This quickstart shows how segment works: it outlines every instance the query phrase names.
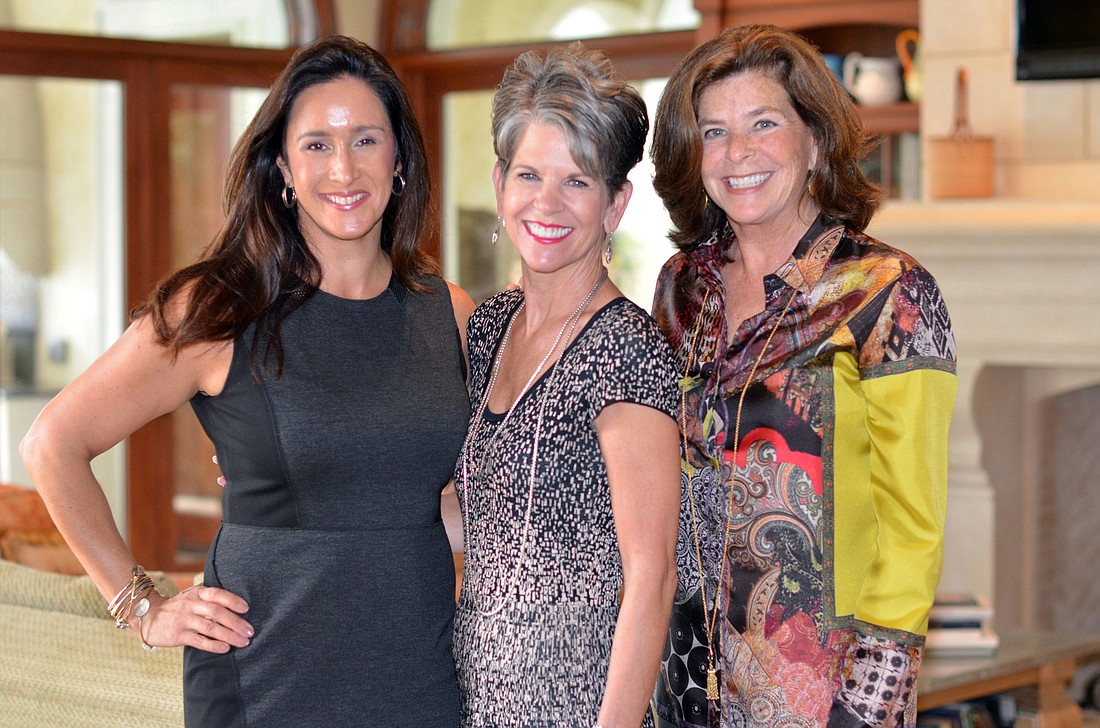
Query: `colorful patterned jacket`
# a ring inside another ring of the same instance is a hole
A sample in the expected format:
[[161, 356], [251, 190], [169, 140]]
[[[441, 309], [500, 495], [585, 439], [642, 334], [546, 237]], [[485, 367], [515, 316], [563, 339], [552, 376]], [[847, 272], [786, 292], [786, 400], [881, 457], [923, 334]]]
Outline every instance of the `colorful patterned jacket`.
[[[733, 239], [714, 238], [669, 259], [659, 277], [653, 313], [676, 353], [682, 393], [681, 425], [685, 432], [684, 487], [678, 560], [680, 583], [655, 704], [661, 723], [674, 726], [915, 725], [916, 683], [929, 611], [941, 569], [947, 474], [947, 436], [956, 391], [955, 344], [946, 307], [933, 277], [910, 256], [819, 215], [785, 265], [765, 278], [766, 308], [727, 336], [725, 291], [721, 275]], [[721, 700], [706, 700], [708, 630], [712, 644]]]

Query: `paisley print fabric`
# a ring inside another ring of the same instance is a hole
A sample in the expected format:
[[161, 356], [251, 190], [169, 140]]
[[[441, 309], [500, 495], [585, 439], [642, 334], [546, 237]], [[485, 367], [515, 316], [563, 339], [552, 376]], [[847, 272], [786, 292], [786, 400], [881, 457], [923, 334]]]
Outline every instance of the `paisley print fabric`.
[[[714, 237], [672, 257], [661, 272], [653, 312], [676, 354], [685, 442], [680, 538], [677, 552], [680, 583], [654, 706], [662, 726], [911, 726], [915, 723], [916, 681], [931, 602], [941, 563], [947, 432], [955, 391], [955, 348], [947, 310], [933, 278], [910, 256], [821, 216], [809, 229], [786, 264], [765, 279], [766, 309], [728, 332], [721, 270], [734, 239]], [[705, 700], [708, 646], [713, 650], [721, 699]], [[927, 467], [917, 464], [917, 451], [930, 459]], [[706, 623], [715, 614], [711, 635]]]

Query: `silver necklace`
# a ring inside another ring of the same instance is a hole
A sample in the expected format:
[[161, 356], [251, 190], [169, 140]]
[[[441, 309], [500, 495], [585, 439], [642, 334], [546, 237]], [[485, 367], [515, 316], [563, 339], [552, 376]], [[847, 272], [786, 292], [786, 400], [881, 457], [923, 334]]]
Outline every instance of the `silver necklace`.
[[[532, 387], [546, 364], [561, 342], [563, 352], [570, 342], [581, 317], [609, 275], [605, 267], [599, 279], [583, 300], [564, 322], [550, 348], [541, 360], [509, 408], [505, 416], [485, 443], [481, 466], [482, 472], [489, 453], [491, 444], [500, 442], [505, 432], [505, 425], [528, 390]], [[528, 478], [528, 489], [523, 528], [519, 544], [520, 550], [506, 590], [495, 607], [488, 610], [476, 609], [483, 616], [494, 616], [503, 610], [515, 588], [521, 568], [526, 559], [526, 547], [530, 528], [542, 423], [548, 399], [544, 396], [540, 396], [532, 449], [532, 455]], [[525, 305], [523, 300], [510, 319], [501, 341], [485, 391], [471, 421], [462, 450], [462, 512], [464, 523], [469, 523], [469, 480], [468, 451], [471, 440], [484, 420], [484, 414], [494, 386], [498, 378], [502, 360], [515, 322]], [[542, 393], [549, 390], [551, 382], [547, 381]]]

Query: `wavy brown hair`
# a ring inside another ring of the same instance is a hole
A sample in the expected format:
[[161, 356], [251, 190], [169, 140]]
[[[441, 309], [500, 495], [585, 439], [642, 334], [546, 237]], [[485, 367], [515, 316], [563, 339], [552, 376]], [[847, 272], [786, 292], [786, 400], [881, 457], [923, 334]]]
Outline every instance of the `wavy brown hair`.
[[235, 340], [253, 321], [258, 325], [251, 352], [253, 370], [275, 358], [275, 372], [282, 371], [281, 323], [313, 293], [321, 283], [321, 268], [299, 229], [297, 206], [288, 209], [280, 199], [285, 182], [275, 161], [285, 153], [285, 137], [289, 116], [300, 93], [313, 86], [346, 77], [362, 80], [382, 101], [396, 136], [397, 163], [407, 184], [401, 195], [392, 195], [382, 216], [382, 249], [389, 255], [396, 276], [408, 289], [423, 290], [422, 276], [437, 271], [437, 265], [422, 249], [435, 215], [431, 181], [423, 139], [405, 89], [385, 58], [366, 44], [345, 36], [327, 36], [297, 51], [275, 81], [269, 93], [230, 155], [223, 196], [226, 221], [198, 261], [164, 278], [145, 301], [133, 310], [132, 317], [150, 314], [158, 340], [174, 354], [191, 343]]
[[803, 36], [772, 25], [753, 24], [729, 27], [688, 54], [675, 69], [661, 97], [655, 117], [651, 157], [655, 166], [654, 186], [668, 210], [676, 229], [670, 232], [670, 239], [683, 250], [726, 228], [726, 215], [706, 194], [701, 177], [702, 141], [697, 112], [701, 94], [708, 86], [734, 75], [749, 71], [765, 74], [778, 81], [786, 90], [797, 113], [810, 130], [819, 148], [818, 162], [809, 179], [809, 191], [822, 211], [857, 231], [865, 229], [882, 199], [882, 191], [863, 174], [858, 163], [878, 142], [865, 131], [853, 101], [826, 66], [820, 54]]

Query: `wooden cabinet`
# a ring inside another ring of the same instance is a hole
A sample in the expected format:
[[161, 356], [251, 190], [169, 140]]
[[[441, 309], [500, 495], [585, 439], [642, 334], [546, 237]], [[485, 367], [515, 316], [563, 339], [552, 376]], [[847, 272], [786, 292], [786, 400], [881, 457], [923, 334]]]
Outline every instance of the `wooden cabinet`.
[[[855, 51], [871, 56], [894, 56], [896, 35], [904, 29], [918, 27], [919, 17], [918, 0], [695, 0], [695, 6], [702, 16], [698, 35], [700, 42], [712, 37], [727, 25], [749, 23], [770, 23], [795, 30], [809, 39], [824, 53], [846, 54]], [[865, 124], [872, 133], [888, 135], [919, 131], [919, 109], [917, 104], [906, 101], [886, 107], [861, 108]]]
[[[721, 27], [735, 23], [770, 23], [796, 29], [800, 28], [850, 24], [893, 25], [903, 27], [915, 27], [918, 22], [918, 0], [696, 0], [695, 7], [703, 17], [701, 30], [711, 36]], [[707, 23], [717, 23], [706, 29]]]

